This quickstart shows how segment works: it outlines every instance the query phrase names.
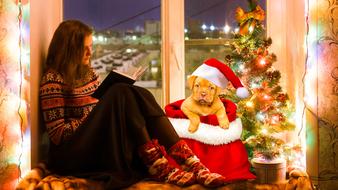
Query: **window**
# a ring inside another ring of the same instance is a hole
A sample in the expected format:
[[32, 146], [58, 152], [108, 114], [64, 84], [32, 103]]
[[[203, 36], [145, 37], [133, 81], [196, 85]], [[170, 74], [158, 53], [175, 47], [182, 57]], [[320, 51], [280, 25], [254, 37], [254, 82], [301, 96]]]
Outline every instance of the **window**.
[[148, 66], [147, 70], [140, 79], [135, 84], [146, 88], [153, 93], [158, 103], [162, 103], [162, 85], [161, 52], [161, 25], [160, 20], [161, 0], [144, 0], [140, 1], [128, 0], [102, 0], [98, 1], [86, 0], [63, 1], [63, 11], [64, 19], [78, 19], [93, 27], [95, 32], [93, 36], [93, 54], [91, 64], [97, 74], [99, 74], [101, 80], [112, 70], [124, 71], [134, 69], [142, 65]]
[[[94, 27], [95, 32], [94, 39], [94, 53], [92, 61], [92, 65], [100, 75], [102, 80], [111, 69], [126, 69], [128, 65], [137, 66], [143, 64], [149, 65], [148, 70], [136, 84], [147, 88], [153, 93], [156, 99], [162, 106], [188, 95], [188, 91], [185, 87], [185, 79], [206, 59], [212, 57], [224, 60], [225, 55], [229, 53], [229, 44], [233, 32], [236, 32], [235, 10], [239, 6], [244, 9], [248, 7], [248, 0], [145, 0], [141, 1], [125, 0], [117, 0], [113, 1], [107, 0], [94, 1], [86, 0], [63, 1], [64, 19], [79, 19]], [[266, 9], [266, 1], [258, 1], [259, 5]], [[160, 30], [165, 27], [165, 31]]]
[[[203, 63], [203, 61], [209, 58], [216, 58], [224, 62], [226, 54], [230, 54], [230, 49], [229, 44], [234, 33], [238, 32], [238, 27], [235, 18], [235, 12], [237, 7], [241, 7], [245, 10], [248, 6], [248, 0], [185, 0], [185, 27], [184, 31], [185, 35], [185, 78], [193, 72], [197, 67]], [[259, 5], [265, 10], [266, 5], [266, 1], [258, 1]], [[186, 96], [189, 96], [190, 90], [186, 89]]]

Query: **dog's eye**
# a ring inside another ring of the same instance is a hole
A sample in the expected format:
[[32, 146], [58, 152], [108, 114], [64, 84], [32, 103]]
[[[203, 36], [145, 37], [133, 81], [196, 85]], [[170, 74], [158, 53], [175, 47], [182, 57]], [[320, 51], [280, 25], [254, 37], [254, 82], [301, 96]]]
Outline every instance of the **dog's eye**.
[[212, 86], [209, 87], [210, 90], [214, 90], [216, 88]]
[[195, 84], [195, 87], [199, 87], [200, 85], [199, 84]]

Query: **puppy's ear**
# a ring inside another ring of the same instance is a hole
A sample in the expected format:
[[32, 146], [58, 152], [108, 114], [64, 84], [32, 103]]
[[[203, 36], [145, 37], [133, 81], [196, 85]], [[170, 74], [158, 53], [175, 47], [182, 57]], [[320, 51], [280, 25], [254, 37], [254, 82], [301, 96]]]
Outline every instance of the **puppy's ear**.
[[195, 78], [196, 80], [197, 76], [190, 76], [187, 80], [187, 82], [189, 89], [192, 89], [194, 84]]
[[219, 94], [220, 94], [222, 89], [220, 87], [216, 86], [216, 90], [214, 95], [214, 99], [218, 98]]
[[218, 86], [216, 86], [216, 95], [219, 95], [221, 93], [222, 89]]

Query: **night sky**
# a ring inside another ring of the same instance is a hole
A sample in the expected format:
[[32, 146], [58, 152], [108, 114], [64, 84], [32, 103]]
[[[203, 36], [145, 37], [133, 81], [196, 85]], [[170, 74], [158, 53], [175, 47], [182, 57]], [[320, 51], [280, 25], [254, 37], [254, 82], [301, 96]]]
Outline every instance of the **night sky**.
[[[92, 26], [97, 30], [102, 30], [110, 28], [115, 29], [133, 29], [137, 26], [143, 27], [144, 20], [153, 19], [160, 20], [160, 0], [64, 0], [64, 19], [78, 19]], [[200, 20], [207, 25], [213, 24], [215, 26], [223, 27], [226, 23], [230, 25], [235, 25], [234, 14], [236, 7], [240, 6], [245, 10], [248, 6], [247, 0], [185, 0], [185, 18], [191, 18]], [[260, 1], [264, 10], [265, 4], [265, 0]]]

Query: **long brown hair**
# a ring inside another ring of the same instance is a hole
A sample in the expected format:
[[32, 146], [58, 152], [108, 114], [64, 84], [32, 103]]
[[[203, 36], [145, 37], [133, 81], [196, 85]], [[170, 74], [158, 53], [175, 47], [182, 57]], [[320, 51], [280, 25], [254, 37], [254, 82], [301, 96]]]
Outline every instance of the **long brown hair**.
[[82, 83], [84, 78], [90, 70], [89, 65], [82, 64], [82, 60], [84, 53], [84, 41], [85, 37], [90, 35], [94, 32], [89, 26], [77, 20], [68, 20], [62, 22], [58, 27], [54, 33], [53, 37], [49, 46], [48, 51], [46, 62], [47, 69], [51, 68], [63, 75], [64, 80], [68, 85], [72, 86], [76, 86], [80, 83]]

